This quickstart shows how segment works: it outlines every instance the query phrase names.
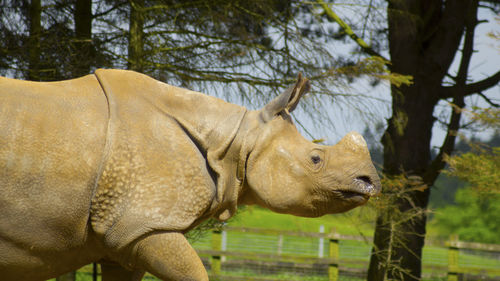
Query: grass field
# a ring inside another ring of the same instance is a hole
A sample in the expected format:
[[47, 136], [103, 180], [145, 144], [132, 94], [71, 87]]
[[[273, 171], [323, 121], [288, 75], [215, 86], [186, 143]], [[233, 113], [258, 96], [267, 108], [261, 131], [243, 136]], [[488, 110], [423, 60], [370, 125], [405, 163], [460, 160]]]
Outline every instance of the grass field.
[[327, 232], [332, 227], [339, 233], [349, 235], [362, 235], [369, 236], [373, 235], [375, 216], [373, 209], [366, 207], [360, 207], [346, 213], [330, 215], [326, 215], [318, 218], [306, 218], [283, 214], [278, 214], [262, 208], [254, 206], [249, 206], [240, 211], [236, 216], [229, 221], [228, 225], [235, 226], [239, 226], [265, 228], [286, 230], [312, 232], [317, 232], [322, 224]]
[[[362, 207], [343, 214], [329, 215], [318, 218], [304, 218], [274, 213], [258, 207], [246, 207], [227, 223], [230, 226], [260, 228], [308, 232], [318, 232], [322, 224], [326, 232], [333, 228], [340, 234], [362, 236], [366, 237], [365, 241], [355, 241], [341, 240], [339, 244], [340, 250], [340, 261], [345, 260], [343, 265], [352, 268], [366, 268], [368, 263], [371, 249], [371, 238], [373, 234], [375, 215], [372, 209], [368, 207]], [[304, 238], [285, 236], [281, 242], [282, 246], [278, 251], [278, 237], [270, 235], [257, 235], [248, 233], [228, 232], [227, 237], [227, 251], [248, 251], [264, 253], [275, 253], [279, 251], [283, 254], [298, 255], [318, 255], [318, 238]], [[482, 253], [461, 252], [459, 259], [460, 266], [476, 266], [480, 268], [500, 268], [500, 258], [482, 255]], [[278, 278], [282, 280], [309, 280], [314, 281], [327, 280], [326, 276], [318, 276], [312, 275], [308, 276], [279, 272], [270, 275], [260, 273], [256, 273], [249, 269], [243, 269], [237, 272], [233, 271], [229, 274], [238, 274], [238, 276], [254, 276]], [[423, 263], [427, 266], [446, 266], [448, 261], [448, 249], [443, 247], [425, 246], [423, 253]], [[192, 245], [197, 249], [211, 249], [211, 235], [209, 230]], [[424, 270], [424, 274], [435, 276], [423, 280], [445, 280], [442, 272], [436, 277], [434, 272], [428, 272]], [[77, 275], [77, 281], [91, 281], [91, 274], [83, 273]], [[341, 275], [339, 280], [362, 280], [354, 277], [347, 278]], [[328, 250], [328, 241], [324, 241], [325, 257]], [[153, 277], [147, 276], [143, 280], [158, 280]], [[90, 272], [91, 268], [87, 267], [83, 271]], [[358, 262], [345, 262], [349, 260]], [[432, 229], [428, 232], [435, 233]]]

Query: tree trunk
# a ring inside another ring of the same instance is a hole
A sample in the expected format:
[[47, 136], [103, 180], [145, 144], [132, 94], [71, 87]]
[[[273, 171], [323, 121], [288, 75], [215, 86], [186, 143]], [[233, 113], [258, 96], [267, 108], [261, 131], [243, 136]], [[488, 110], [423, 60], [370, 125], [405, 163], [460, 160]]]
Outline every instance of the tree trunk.
[[40, 65], [41, 47], [40, 45], [42, 29], [41, 24], [41, 12], [42, 14], [41, 0], [32, 0], [29, 5], [29, 27], [28, 50], [28, 63], [27, 80], [38, 81], [40, 80]]
[[143, 16], [144, 12], [143, 13], [144, 1], [142, 0], [130, 0], [130, 11], [129, 34], [128, 61], [128, 69], [135, 70], [141, 72], [144, 70], [143, 59], [143, 24], [144, 20]]
[[[431, 93], [433, 89], [429, 89], [424, 81], [419, 82], [419, 77], [415, 77], [415, 84], [410, 87], [395, 88], [391, 91], [398, 94], [393, 94], [393, 114], [382, 140], [384, 147], [384, 174], [389, 177], [403, 174], [407, 180], [404, 184], [403, 190], [391, 199], [391, 206], [380, 214], [377, 219], [374, 241], [374, 249], [369, 269], [369, 280], [417, 280], [421, 274], [421, 256], [424, 243], [426, 218], [425, 210], [428, 203], [430, 192], [423, 181], [426, 168], [430, 161], [430, 151], [431, 131], [434, 120], [432, 113], [437, 100]], [[433, 72], [428, 75], [433, 77]]]
[[73, 62], [73, 66], [72, 77], [79, 77], [89, 73], [93, 56], [94, 56], [92, 48], [92, 0], [77, 0], [75, 4], [74, 14], [75, 32], [75, 36], [73, 46], [74, 47], [72, 56]]
[[[465, 27], [467, 12], [474, 0], [425, 1], [395, 0], [388, 3], [389, 47], [393, 72], [413, 76], [414, 82], [411, 86], [391, 87], [392, 103], [392, 116], [388, 122], [388, 126], [382, 140], [384, 147], [384, 174], [389, 178], [403, 175], [404, 181], [403, 188], [395, 193], [389, 200], [389, 207], [380, 211], [377, 218], [373, 249], [368, 274], [368, 280], [420, 280], [422, 251], [426, 230], [426, 211], [430, 193], [429, 187], [433, 184], [439, 172], [435, 172], [433, 176], [429, 176], [430, 170], [440, 165], [434, 165], [431, 156], [431, 146], [432, 130], [435, 120], [433, 114], [436, 104], [443, 98], [441, 94], [442, 82], [457, 52]], [[389, 191], [385, 190], [385, 196], [391, 196]]]

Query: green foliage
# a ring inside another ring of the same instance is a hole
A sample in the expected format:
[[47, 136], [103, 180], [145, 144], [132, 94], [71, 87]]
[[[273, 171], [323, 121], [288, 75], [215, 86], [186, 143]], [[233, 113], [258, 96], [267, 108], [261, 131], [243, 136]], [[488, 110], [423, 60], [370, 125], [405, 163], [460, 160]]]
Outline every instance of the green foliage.
[[199, 225], [185, 234], [186, 238], [192, 243], [196, 242], [198, 240], [210, 232], [210, 231], [220, 229], [224, 226], [224, 223], [213, 218], [209, 218], [209, 219], [204, 221]]
[[451, 204], [455, 204], [455, 195], [458, 190], [465, 187], [466, 183], [451, 175], [445, 174], [447, 173], [442, 173], [437, 179], [432, 187], [432, 191], [430, 196], [430, 200], [429, 204], [432, 209], [444, 207]]
[[478, 129], [486, 129], [488, 128], [498, 130], [500, 127], [500, 106], [493, 103], [496, 107], [485, 108], [474, 106], [472, 106], [470, 110], [465, 108], [460, 108], [455, 105], [452, 105], [455, 110], [459, 110], [472, 120]]
[[[454, 233], [459, 235], [460, 239], [479, 242], [500, 243], [500, 221], [497, 216], [500, 211], [500, 147], [496, 146], [491, 148], [483, 144], [471, 144], [471, 151], [446, 158], [449, 168], [446, 173], [468, 183], [467, 187], [458, 191], [455, 196], [456, 204], [437, 210], [433, 224], [444, 234]], [[474, 120], [480, 122], [482, 126], [499, 129], [500, 124], [500, 110], [496, 108], [489, 108], [485, 109], [473, 108], [473, 111], [468, 112]]]
[[[455, 146], [455, 152], [453, 157], [446, 158], [462, 167], [459, 169], [466, 169], [470, 170], [469, 175], [476, 177], [480, 176], [485, 173], [477, 173], [477, 171], [484, 170], [487, 168], [485, 167], [479, 167], [479, 170], [476, 170], [477, 167], [470, 166], [470, 161], [466, 158], [473, 158], [478, 165], [482, 166], [483, 162], [476, 160], [485, 160], [476, 154], [480, 151], [484, 151], [485, 157], [488, 158], [494, 157], [491, 149], [486, 149], [485, 145], [492, 147], [500, 147], [500, 129], [492, 137], [492, 138], [483, 144], [474, 144], [471, 148], [471, 143], [478, 143], [479, 140], [474, 138], [470, 140], [461, 139]], [[439, 176], [433, 186], [430, 201], [431, 208], [440, 208], [455, 203], [455, 194], [457, 190], [465, 187], [467, 182], [472, 182], [463, 177], [466, 175], [458, 175], [459, 171], [455, 167], [451, 170], [446, 171]], [[493, 172], [491, 165], [491, 161], [486, 165], [490, 165], [490, 169]]]
[[495, 194], [477, 193], [473, 188], [465, 188], [458, 191], [455, 197], [457, 204], [448, 206], [436, 211], [435, 218], [432, 223], [439, 230], [441, 234], [458, 234], [461, 240], [491, 243], [500, 243], [500, 221], [497, 216], [500, 212], [500, 194]]
[[478, 153], [470, 152], [448, 158], [448, 162], [450, 166], [450, 170], [449, 173], [471, 184], [474, 189], [482, 193], [500, 193], [500, 147], [495, 147], [491, 149], [477, 148]]
[[387, 69], [386, 65], [391, 63], [381, 57], [377, 56], [372, 56], [360, 60], [356, 64], [350, 65], [345, 66], [330, 70], [329, 75], [335, 75], [346, 76], [349, 78], [358, 77], [364, 75], [370, 75], [378, 79], [383, 80], [389, 81], [393, 85], [399, 87], [402, 85], [410, 86], [413, 83], [411, 75], [405, 75], [394, 73]]
[[[477, 192], [482, 193], [500, 194], [500, 147], [496, 146], [491, 148], [485, 145], [475, 144], [471, 144], [472, 151], [450, 157], [445, 159], [449, 165], [449, 170], [447, 173], [469, 183]], [[479, 122], [482, 126], [496, 129], [500, 128], [500, 108], [476, 108], [472, 111], [468, 112], [473, 120]], [[495, 137], [490, 141], [494, 142]]]

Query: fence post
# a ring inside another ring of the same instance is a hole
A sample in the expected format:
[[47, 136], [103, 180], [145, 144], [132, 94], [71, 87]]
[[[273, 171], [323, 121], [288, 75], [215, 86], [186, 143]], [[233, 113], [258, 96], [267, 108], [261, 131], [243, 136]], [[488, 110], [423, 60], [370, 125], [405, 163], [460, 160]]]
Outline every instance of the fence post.
[[[319, 258], [323, 258], [324, 254], [324, 238], [322, 237], [320, 238], [319, 239], [318, 252], [318, 256]], [[319, 230], [320, 233], [324, 233], [324, 225], [320, 225]]]
[[[221, 237], [221, 250], [223, 251], [227, 251], [227, 232], [224, 230], [222, 230]], [[221, 256], [221, 263], [225, 262], [226, 258], [225, 256]]]
[[283, 236], [281, 233], [278, 237], [277, 253], [279, 255], [283, 254], [282, 253], [283, 243]]
[[[211, 257], [211, 270], [213, 275], [215, 276], [219, 276], [221, 272], [221, 257], [220, 253], [214, 253]], [[214, 230], [212, 233], [212, 250], [215, 251], [221, 251], [221, 230]]]
[[459, 256], [458, 239], [458, 235], [454, 234], [456, 235], [451, 235], [448, 244], [448, 266], [447, 281], [458, 281], [458, 266], [459, 268], [458, 260]]
[[328, 265], [328, 280], [331, 281], [337, 281], [339, 276], [339, 270], [338, 266], [339, 256], [339, 240], [335, 238], [336, 231], [335, 228], [331, 228], [330, 230], [329, 247], [329, 259], [331, 260]]

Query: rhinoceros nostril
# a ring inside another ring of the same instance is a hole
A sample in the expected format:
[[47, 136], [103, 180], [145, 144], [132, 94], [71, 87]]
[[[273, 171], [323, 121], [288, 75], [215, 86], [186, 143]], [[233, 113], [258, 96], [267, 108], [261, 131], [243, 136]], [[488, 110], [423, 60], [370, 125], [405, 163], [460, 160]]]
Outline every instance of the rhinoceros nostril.
[[363, 182], [367, 184], [368, 185], [372, 185], [372, 182], [368, 176], [362, 176], [358, 177], [355, 179]]
[[365, 194], [371, 194], [375, 191], [375, 187], [372, 182], [369, 176], [359, 176], [354, 179], [354, 183], [355, 182], [357, 187], [357, 191], [362, 193]]

